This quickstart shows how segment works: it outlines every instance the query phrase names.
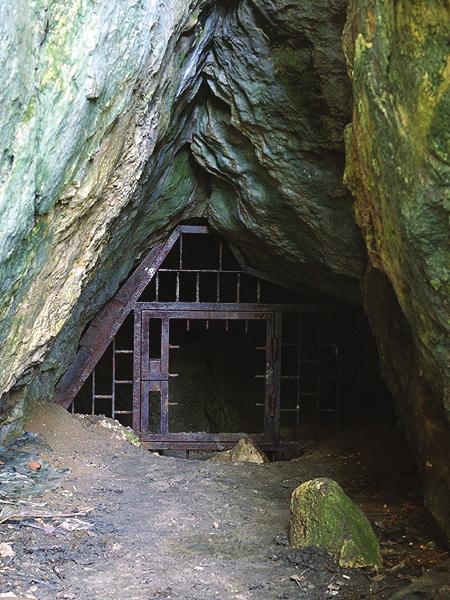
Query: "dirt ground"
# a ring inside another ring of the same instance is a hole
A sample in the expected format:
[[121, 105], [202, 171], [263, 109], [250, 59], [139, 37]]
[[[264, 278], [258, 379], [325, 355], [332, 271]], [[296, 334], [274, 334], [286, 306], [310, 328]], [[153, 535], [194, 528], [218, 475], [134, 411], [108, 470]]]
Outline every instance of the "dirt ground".
[[[22, 461], [22, 466], [9, 468], [25, 483], [13, 493], [0, 495], [0, 598], [110, 600], [313, 599], [340, 598], [348, 600], [391, 598], [403, 590], [402, 598], [450, 598], [450, 585], [445, 550], [440, 546], [420, 501], [418, 483], [412, 462], [398, 432], [385, 426], [344, 433], [311, 447], [300, 459], [263, 465], [220, 463], [156, 456], [119, 439], [97, 423], [74, 417], [58, 406], [38, 405], [30, 418], [29, 429], [39, 435], [25, 437], [20, 447], [4, 453], [0, 467], [6, 469], [9, 461]], [[292, 550], [287, 544], [290, 494], [301, 482], [319, 476], [333, 477], [366, 512], [381, 542], [385, 566], [381, 572], [340, 569], [333, 558], [317, 549]], [[440, 574], [423, 586], [419, 577], [433, 568]], [[23, 469], [33, 472], [32, 458], [43, 466], [27, 479]], [[406, 587], [413, 582], [417, 590]]]

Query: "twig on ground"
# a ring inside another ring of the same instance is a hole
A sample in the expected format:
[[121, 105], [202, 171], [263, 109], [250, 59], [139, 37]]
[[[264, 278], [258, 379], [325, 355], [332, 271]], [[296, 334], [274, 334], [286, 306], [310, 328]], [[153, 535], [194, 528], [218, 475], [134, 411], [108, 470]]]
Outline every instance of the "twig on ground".
[[33, 519], [44, 519], [63, 518], [84, 516], [94, 509], [90, 508], [88, 510], [84, 511], [69, 513], [13, 513], [0, 518], [0, 524], [4, 523], [8, 521], [13, 521]]

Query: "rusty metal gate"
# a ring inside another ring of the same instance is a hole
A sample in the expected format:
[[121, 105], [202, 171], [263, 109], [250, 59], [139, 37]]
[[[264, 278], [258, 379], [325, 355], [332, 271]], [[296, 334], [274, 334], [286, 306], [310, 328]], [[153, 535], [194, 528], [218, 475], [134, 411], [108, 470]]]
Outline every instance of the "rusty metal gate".
[[[243, 433], [250, 434], [264, 449], [278, 449], [281, 444], [297, 442], [302, 424], [312, 421], [316, 429], [325, 417], [338, 421], [341, 397], [353, 391], [342, 389], [341, 362], [335, 341], [330, 337], [333, 306], [310, 303], [298, 292], [281, 288], [248, 266], [237, 251], [233, 251], [207, 227], [182, 225], [176, 228], [166, 243], [154, 247], [111, 301], [102, 309], [81, 339], [79, 350], [72, 365], [57, 386], [55, 400], [74, 411], [111, 416], [132, 427], [144, 443], [154, 449], [199, 449], [231, 447]], [[188, 329], [191, 322], [201, 321], [207, 329], [210, 322], [243, 323], [244, 332], [249, 324], [258, 321], [265, 324], [265, 341], [254, 348], [264, 356], [264, 372], [252, 374], [264, 382], [264, 393], [258, 405], [263, 414], [263, 427], [258, 432], [172, 431], [171, 416], [175, 405], [170, 393], [170, 380], [179, 374], [170, 372], [170, 355], [175, 348], [170, 339], [171, 324], [184, 321]], [[324, 398], [321, 389], [331, 359], [334, 390]]]

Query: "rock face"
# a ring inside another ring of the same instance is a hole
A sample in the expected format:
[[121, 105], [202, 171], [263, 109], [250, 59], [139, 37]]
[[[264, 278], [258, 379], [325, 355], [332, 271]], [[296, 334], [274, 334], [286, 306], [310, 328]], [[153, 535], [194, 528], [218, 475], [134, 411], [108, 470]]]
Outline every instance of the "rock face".
[[218, 453], [209, 459], [211, 462], [247, 462], [260, 464], [269, 463], [267, 456], [260, 450], [256, 446], [249, 438], [243, 438], [239, 440], [238, 444], [229, 450]]
[[197, 206], [201, 200], [185, 148], [191, 102], [201, 83], [201, 70], [218, 17], [213, 13], [206, 31], [186, 30], [191, 10], [208, 10], [211, 1], [168, 0], [165, 9], [153, 1], [90, 2], [54, 0], [32, 3], [20, 1], [0, 4], [0, 66], [2, 115], [0, 121], [0, 214], [2, 229], [0, 252], [0, 316], [2, 413], [10, 425], [2, 430], [5, 439], [20, 421], [24, 397], [51, 397], [55, 381], [72, 357], [83, 326], [118, 287], [145, 246], [168, 232], [177, 221], [202, 211]]
[[349, 119], [350, 90], [343, 57], [339, 49], [347, 2], [296, 3], [283, 1], [238, 2], [235, 9], [223, 15], [204, 68], [207, 91], [193, 133], [192, 150], [197, 161], [212, 175], [208, 215], [211, 223], [246, 254], [255, 266], [278, 277], [280, 273], [288, 273], [289, 284], [306, 284], [353, 300], [358, 297], [358, 281], [365, 264], [365, 253], [353, 218], [352, 199], [342, 183], [343, 130]]
[[428, 1], [373, 2], [351, 1], [345, 37], [345, 46], [354, 87], [354, 103], [352, 124], [347, 133], [347, 156], [346, 179], [356, 198], [356, 216], [365, 238], [371, 264], [364, 278], [363, 290], [364, 304], [377, 340], [384, 373], [396, 398], [398, 414], [417, 456], [425, 485], [425, 498], [428, 506], [450, 538], [450, 437], [449, 304], [448, 184], [450, 178], [448, 137], [450, 114], [448, 55], [448, 3]]
[[336, 556], [341, 567], [381, 567], [382, 561], [381, 552], [378, 541], [366, 517], [359, 507], [354, 504], [335, 481], [325, 478], [318, 478], [304, 483], [294, 490], [291, 501], [291, 513], [289, 539], [292, 546], [298, 548], [313, 546], [323, 549]]

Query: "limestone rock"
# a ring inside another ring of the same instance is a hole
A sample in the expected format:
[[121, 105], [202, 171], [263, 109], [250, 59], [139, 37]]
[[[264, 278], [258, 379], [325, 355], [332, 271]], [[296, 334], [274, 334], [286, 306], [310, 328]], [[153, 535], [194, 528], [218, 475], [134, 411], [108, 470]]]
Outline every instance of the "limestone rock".
[[449, 283], [450, 247], [448, 243], [448, 187], [450, 179], [448, 134], [450, 118], [449, 72], [447, 43], [449, 31], [448, 3], [428, 0], [389, 3], [382, 0], [351, 0], [344, 42], [354, 93], [352, 122], [346, 134], [346, 182], [354, 193], [356, 216], [364, 235], [371, 265], [366, 274], [363, 287], [364, 302], [378, 345], [383, 373], [396, 399], [396, 409], [411, 446], [415, 449], [424, 483], [426, 504], [450, 541], [450, 374], [448, 367], [450, 347], [449, 309], [450, 287]]
[[229, 450], [221, 452], [208, 459], [214, 462], [247, 462], [260, 464], [269, 463], [267, 456], [255, 446], [251, 439], [247, 438], [241, 438], [236, 446]]
[[346, 567], [362, 567], [366, 566], [378, 568], [382, 565], [382, 557], [378, 541], [367, 518], [359, 507], [344, 493], [342, 489], [335, 481], [325, 478], [317, 478], [304, 483], [294, 490], [291, 500], [291, 512], [289, 537], [291, 545], [296, 548], [314, 546], [323, 549], [336, 556], [341, 566]]

